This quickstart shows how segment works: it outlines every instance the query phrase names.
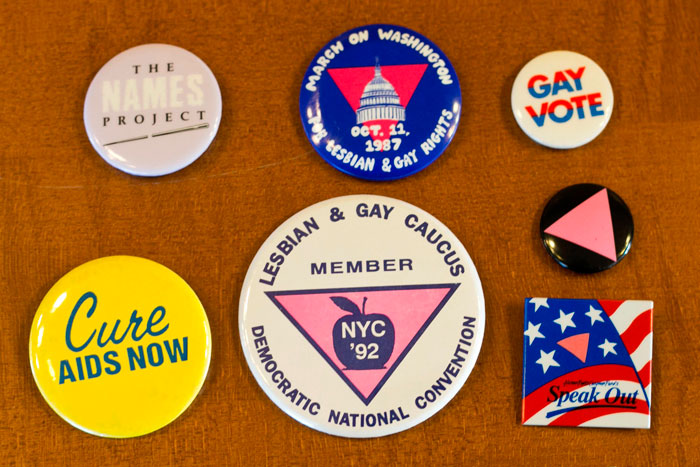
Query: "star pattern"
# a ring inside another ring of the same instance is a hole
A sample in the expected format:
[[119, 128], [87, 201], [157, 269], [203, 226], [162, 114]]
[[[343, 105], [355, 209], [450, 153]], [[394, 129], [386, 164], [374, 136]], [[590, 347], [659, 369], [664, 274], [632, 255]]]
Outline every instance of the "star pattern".
[[546, 373], [549, 368], [553, 366], [558, 367], [560, 366], [559, 363], [554, 360], [554, 356], [555, 350], [551, 351], [552, 352], [547, 353], [540, 349], [540, 358], [535, 362], [542, 366], [543, 373]]
[[566, 314], [560, 309], [559, 312], [561, 316], [553, 321], [561, 327], [561, 332], [564, 333], [567, 328], [571, 327], [575, 328], [576, 326], [573, 321], [574, 312]]
[[604, 353], [603, 354], [604, 357], [608, 355], [608, 353], [613, 353], [611, 354], [617, 355], [617, 353], [615, 350], [616, 343], [610, 342], [606, 338], [604, 343], [598, 346], [598, 347], [602, 349]]
[[548, 301], [547, 303], [548, 299], [546, 298], [531, 298], [529, 303], [533, 303], [535, 306], [534, 312], [535, 310], [535, 312], [541, 307], [549, 308]]
[[538, 338], [545, 338], [545, 336], [539, 332], [541, 324], [534, 325], [532, 322], [528, 321], [528, 329], [523, 334], [529, 338], [529, 345], [532, 345], [533, 341]]
[[604, 322], [603, 318], [601, 316], [602, 310], [598, 310], [596, 309], [591, 305], [590, 304], [589, 311], [585, 313], [591, 320], [591, 327], [596, 321]]

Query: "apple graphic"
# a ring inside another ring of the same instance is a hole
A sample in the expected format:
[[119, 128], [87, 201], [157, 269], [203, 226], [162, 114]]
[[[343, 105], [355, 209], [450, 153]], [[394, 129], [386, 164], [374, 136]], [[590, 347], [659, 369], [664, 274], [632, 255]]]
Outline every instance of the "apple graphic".
[[382, 314], [365, 314], [365, 307], [368, 297], [364, 297], [361, 310], [355, 303], [344, 297], [336, 296], [330, 298], [338, 308], [351, 313], [338, 319], [334, 325], [332, 333], [334, 349], [337, 357], [349, 370], [382, 369], [393, 352], [395, 340], [395, 333], [393, 324], [387, 316]]

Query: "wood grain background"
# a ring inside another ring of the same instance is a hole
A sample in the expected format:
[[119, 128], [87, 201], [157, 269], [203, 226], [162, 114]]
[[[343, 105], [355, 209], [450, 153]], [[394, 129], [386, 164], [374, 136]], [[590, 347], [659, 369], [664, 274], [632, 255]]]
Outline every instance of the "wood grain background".
[[[464, 463], [582, 465], [700, 464], [700, 376], [699, 219], [700, 183], [700, 3], [693, 1], [476, 1], [239, 2], [174, 0], [167, 2], [34, 2], [18, 0], [0, 6], [0, 145], [1, 242], [0, 329], [0, 463], [55, 464], [460, 464]], [[244, 274], [258, 247], [282, 221], [308, 205], [335, 196], [359, 193], [387, 195], [408, 201], [440, 218], [464, 243], [480, 273], [486, 300], [487, 327], [479, 361], [462, 390], [444, 410], [414, 429], [381, 439], [351, 440], [320, 434], [295, 422], [270, 402], [251, 376], [242, 354], [237, 328], [237, 305]], [[114, 254], [145, 256], [174, 269], [195, 289], [209, 314], [214, 346], [210, 372], [199, 398], [177, 421], [155, 433], [131, 440], [100, 439], [70, 427], [46, 405], [32, 379], [27, 352], [30, 323], [42, 297], [59, 277], [88, 260]], [[464, 106], [459, 130], [447, 151], [428, 169], [400, 181], [373, 184], [341, 174], [313, 152], [300, 124], [298, 98], [302, 77], [311, 58], [327, 41], [351, 27], [378, 22], [400, 24], [426, 35], [448, 55], [461, 81]], [[582, 297], [655, 300], [653, 394], [651, 430], [615, 430], [524, 427], [519, 424], [524, 296]], [[107, 60], [129, 47], [155, 41], [187, 47], [206, 62], [219, 80], [224, 106], [221, 128], [211, 147], [196, 163], [173, 175], [152, 179], [132, 177], [113, 169], [94, 152], [85, 134], [81, 116], [84, 97], [92, 77]], [[584, 147], [566, 151], [549, 150], [532, 142], [518, 128], [510, 110], [510, 88], [519, 69], [535, 55], [554, 49], [575, 50], [596, 60], [610, 77], [616, 98], [611, 121], [600, 137]], [[574, 274], [555, 265], [538, 242], [537, 227], [542, 206], [557, 190], [580, 181], [606, 185], [622, 196], [634, 214], [636, 231], [630, 255], [614, 269], [591, 276]]]

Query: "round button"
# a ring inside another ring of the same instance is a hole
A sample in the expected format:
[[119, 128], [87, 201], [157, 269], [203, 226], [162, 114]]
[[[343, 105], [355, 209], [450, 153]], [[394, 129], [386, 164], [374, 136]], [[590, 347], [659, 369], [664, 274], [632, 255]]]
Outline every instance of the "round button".
[[541, 55], [533, 59], [524, 66], [514, 81], [511, 97], [512, 110], [519, 126], [533, 140], [545, 146], [557, 149], [567, 149], [582, 146], [597, 137], [607, 125], [613, 109], [613, 92], [610, 82], [602, 69], [591, 59], [583, 55], [569, 51], [553, 51]]
[[143, 176], [160, 176], [180, 170], [193, 162], [207, 149], [217, 133], [221, 117], [221, 95], [216, 79], [205, 63], [192, 53], [176, 46], [161, 44], [146, 44], [129, 49], [114, 57], [101, 68], [88, 88], [84, 108], [84, 122], [90, 142], [101, 157], [112, 166], [129, 174]]
[[450, 230], [427, 212], [400, 200], [370, 195], [354, 195], [327, 200], [303, 210], [282, 224], [264, 243], [251, 264], [242, 289], [239, 311], [239, 330], [245, 357], [257, 382], [272, 401], [294, 419], [314, 429], [334, 435], [350, 437], [378, 437], [406, 430], [426, 420], [444, 407], [464, 385], [478, 357], [484, 331], [484, 300], [479, 277], [465, 248]]
[[168, 268], [147, 259], [127, 256], [112, 256], [91, 261], [74, 269], [60, 279], [49, 291], [41, 302], [32, 324], [29, 345], [30, 364], [35, 381], [43, 397], [55, 412], [73, 426], [93, 435], [116, 438], [134, 437], [152, 432], [168, 424], [184, 412], [197, 395], [206, 377], [211, 355], [211, 337], [207, 316], [197, 296], [184, 280]]
[[307, 136], [317, 153], [338, 170], [356, 177], [371, 180], [390, 180], [405, 177], [424, 169], [440, 156], [453, 138], [459, 121], [461, 108], [461, 92], [456, 72], [443, 52], [424, 36], [403, 27], [379, 24], [360, 27], [346, 32], [333, 39], [316, 54], [304, 76], [300, 94], [301, 119]]
[[628, 253], [633, 239], [634, 227], [632, 216], [628, 207], [616, 193], [602, 186], [594, 184], [577, 184], [566, 188], [557, 193], [545, 206], [540, 222], [540, 231], [543, 244], [550, 255], [562, 266], [577, 272], [589, 273], [602, 271], [615, 265]]

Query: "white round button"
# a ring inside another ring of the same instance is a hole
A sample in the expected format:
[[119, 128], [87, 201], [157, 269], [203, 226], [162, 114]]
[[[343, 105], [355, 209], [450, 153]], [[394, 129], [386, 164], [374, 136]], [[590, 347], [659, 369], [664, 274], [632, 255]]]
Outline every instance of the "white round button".
[[304, 209], [279, 226], [263, 244], [251, 264], [242, 289], [239, 312], [239, 329], [244, 354], [252, 373], [265, 393], [279, 408], [299, 422], [325, 433], [348, 437], [377, 437], [396, 433], [420, 424], [445, 407], [464, 385], [477, 360], [485, 327], [484, 299], [479, 277], [466, 249], [445, 225], [423, 210], [400, 200], [372, 195], [352, 195], [327, 200]]
[[553, 51], [541, 55], [533, 59], [524, 66], [515, 79], [512, 90], [511, 99], [512, 108], [516, 121], [524, 132], [533, 140], [545, 146], [557, 149], [568, 149], [582, 146], [597, 137], [607, 125], [613, 109], [613, 92], [609, 79], [599, 65], [586, 56], [570, 51]]
[[219, 128], [222, 107], [220, 90], [214, 75], [204, 62], [188, 51], [175, 46], [162, 44], [146, 44], [129, 49], [117, 55], [104, 65], [96, 75], [88, 89], [84, 106], [84, 123], [91, 143], [103, 159], [116, 168], [133, 175], [146, 176], [160, 176], [180, 170], [193, 162], [208, 148]]

